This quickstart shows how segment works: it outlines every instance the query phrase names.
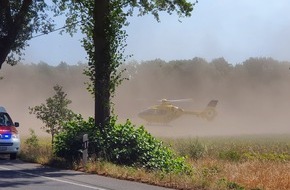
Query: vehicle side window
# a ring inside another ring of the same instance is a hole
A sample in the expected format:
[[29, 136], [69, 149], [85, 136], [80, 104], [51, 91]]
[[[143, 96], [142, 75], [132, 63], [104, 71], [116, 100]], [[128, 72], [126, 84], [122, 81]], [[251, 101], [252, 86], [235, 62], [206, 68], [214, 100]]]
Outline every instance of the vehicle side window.
[[13, 123], [10, 117], [7, 113], [0, 113], [0, 125], [5, 126], [11, 126]]
[[3, 125], [1, 126], [5, 125], [5, 121], [4, 116], [1, 112], [0, 114], [0, 125]]

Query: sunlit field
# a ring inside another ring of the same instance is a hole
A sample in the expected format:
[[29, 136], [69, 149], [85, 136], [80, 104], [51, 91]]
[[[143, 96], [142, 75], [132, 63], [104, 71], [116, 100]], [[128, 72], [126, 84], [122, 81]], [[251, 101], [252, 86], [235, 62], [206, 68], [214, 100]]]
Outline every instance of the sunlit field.
[[227, 137], [216, 137], [193, 139], [167, 139], [164, 141], [168, 143], [181, 155], [187, 156], [195, 169], [194, 180], [196, 184], [212, 189], [223, 189], [221, 186], [225, 185], [229, 189], [280, 189], [290, 189], [290, 139], [288, 135], [277, 135], [273, 136], [249, 136]]
[[167, 145], [171, 147], [178, 155], [185, 156], [188, 162], [192, 165], [193, 173], [189, 175], [166, 174], [158, 171], [146, 171], [143, 169], [124, 166], [120, 166], [107, 162], [93, 161], [89, 162], [85, 168], [75, 162], [73, 165], [67, 166], [60, 160], [53, 158], [49, 139], [41, 139], [33, 146], [23, 140], [21, 158], [27, 160], [44, 164], [52, 164], [55, 166], [67, 167], [93, 173], [124, 179], [131, 180], [179, 189], [198, 189], [219, 190], [228, 189], [241, 190], [245, 189], [254, 190], [286, 190], [290, 189], [290, 139], [288, 135], [277, 135], [269, 136], [263, 135], [257, 136], [208, 137], [194, 138], [165, 138], [161, 140]]

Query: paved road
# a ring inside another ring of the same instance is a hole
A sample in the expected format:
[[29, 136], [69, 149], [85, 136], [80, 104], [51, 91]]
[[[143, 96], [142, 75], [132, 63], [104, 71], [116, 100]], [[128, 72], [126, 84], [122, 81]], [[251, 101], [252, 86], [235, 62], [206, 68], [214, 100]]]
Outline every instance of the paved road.
[[15, 160], [11, 161], [7, 159], [0, 158], [0, 190], [169, 190], [165, 188], [140, 183], [122, 180], [114, 179], [108, 177], [100, 176], [93, 174], [88, 174], [76, 171], [56, 169], [55, 168], [45, 167], [37, 164], [27, 163], [23, 162], [19, 160]]

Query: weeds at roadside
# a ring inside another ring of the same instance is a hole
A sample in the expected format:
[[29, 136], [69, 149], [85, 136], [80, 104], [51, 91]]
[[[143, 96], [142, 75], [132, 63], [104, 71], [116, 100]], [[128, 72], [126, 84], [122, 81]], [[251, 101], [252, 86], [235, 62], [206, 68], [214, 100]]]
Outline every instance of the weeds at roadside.
[[229, 181], [223, 178], [219, 180], [218, 180], [217, 184], [219, 184], [217, 185], [223, 189], [238, 190], [245, 190], [245, 188], [234, 182]]

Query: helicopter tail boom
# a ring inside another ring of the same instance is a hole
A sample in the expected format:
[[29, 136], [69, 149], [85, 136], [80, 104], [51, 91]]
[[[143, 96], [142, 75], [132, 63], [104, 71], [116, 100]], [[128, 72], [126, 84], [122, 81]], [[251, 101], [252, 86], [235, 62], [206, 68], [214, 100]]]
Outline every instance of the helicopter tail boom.
[[217, 105], [218, 101], [219, 100], [211, 100], [203, 111], [185, 111], [182, 113], [187, 114], [194, 115], [205, 119], [209, 121], [212, 121], [215, 117], [217, 114], [216, 110], [215, 109]]

